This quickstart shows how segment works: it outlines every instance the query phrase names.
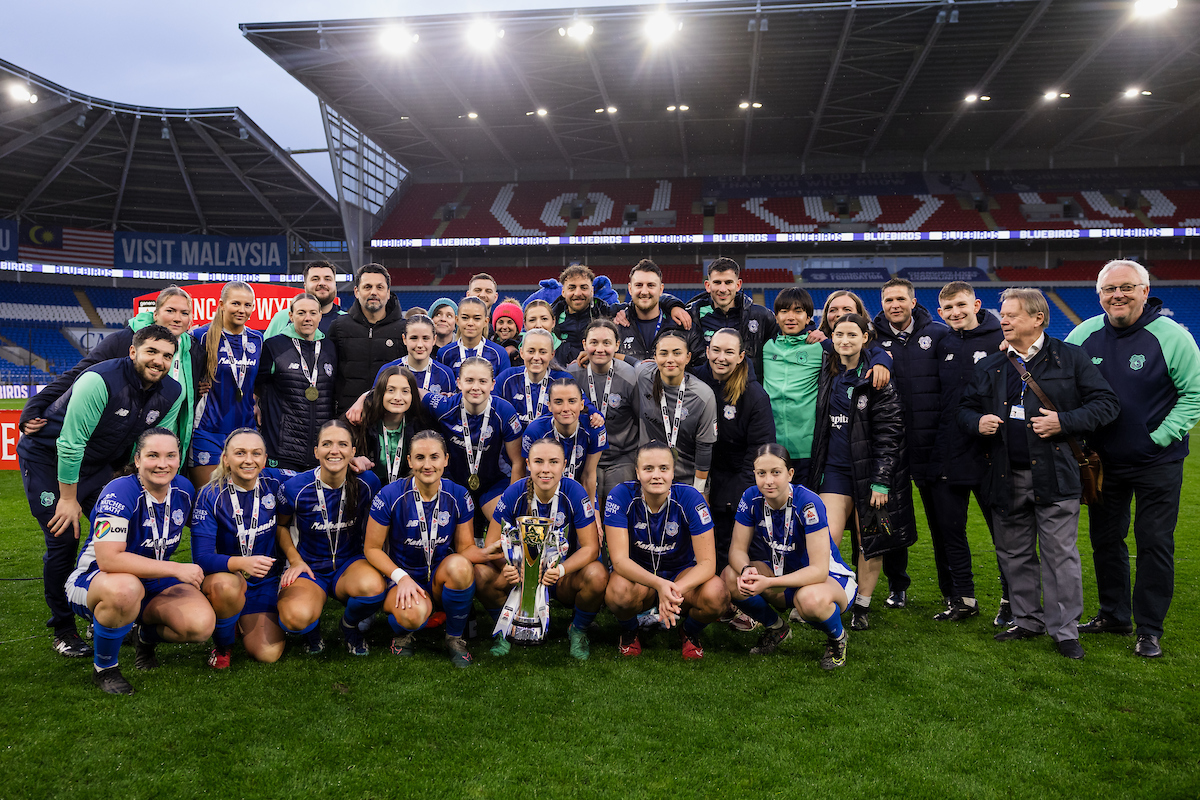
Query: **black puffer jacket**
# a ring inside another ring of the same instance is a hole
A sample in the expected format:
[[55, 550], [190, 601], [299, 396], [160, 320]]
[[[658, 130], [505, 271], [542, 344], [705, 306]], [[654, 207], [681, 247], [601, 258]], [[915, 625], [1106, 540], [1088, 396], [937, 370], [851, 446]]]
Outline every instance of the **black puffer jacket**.
[[696, 376], [712, 389], [716, 402], [718, 430], [718, 440], [714, 445], [709, 480], [709, 502], [713, 510], [734, 513], [745, 490], [754, 485], [753, 464], [753, 453], [760, 445], [776, 441], [776, 431], [769, 397], [761, 385], [751, 380], [736, 405], [729, 405], [724, 396], [724, 385], [712, 375], [710, 367], [706, 362], [695, 371]]
[[892, 334], [890, 326], [882, 311], [873, 321], [881, 347], [890, 353], [893, 360], [892, 383], [896, 385], [903, 411], [906, 440], [906, 466], [913, 480], [920, 484], [927, 484], [938, 478], [939, 460], [934, 453], [941, 409], [941, 397], [937, 355], [937, 347], [941, 339], [949, 332], [949, 328], [918, 303], [913, 311], [914, 329], [907, 342], [902, 344], [899, 338]]
[[[904, 467], [905, 438], [901, 404], [893, 382], [879, 390], [873, 389], [868, 378], [860, 378], [853, 384], [849, 430], [854, 488], [854, 506], [860, 519], [866, 519], [870, 511], [871, 485], [876, 484], [888, 487], [888, 500], [885, 508], [892, 531], [891, 537], [866, 539], [859, 544], [868, 559], [886, 552], [910, 546], [916, 541], [917, 533], [909, 477]], [[827, 458], [830, 439], [829, 409], [834, 377], [824, 366], [820, 372], [809, 480], [811, 489], [817, 491]]]
[[596, 297], [589, 306], [578, 312], [571, 312], [565, 299], [560, 296], [552, 303], [551, 311], [555, 321], [554, 332], [562, 341], [556, 351], [556, 357], [560, 364], [566, 367], [577, 359], [583, 347], [583, 333], [592, 320], [599, 318], [611, 318], [612, 313], [608, 304]]
[[696, 335], [696, 346], [693, 351], [691, 364], [694, 369], [707, 360], [707, 345], [716, 331], [728, 327], [739, 331], [752, 366], [751, 379], [761, 383], [764, 374], [763, 353], [764, 344], [778, 335], [780, 331], [773, 313], [764, 307], [754, 303], [752, 298], [746, 292], [739, 292], [728, 313], [717, 308], [710, 294], [705, 292], [694, 296], [686, 306], [693, 319], [693, 331]]
[[[1007, 436], [1026, 435], [1033, 479], [1035, 505], [1049, 505], [1060, 501], [1080, 498], [1082, 490], [1078, 465], [1067, 441], [1070, 436], [1084, 436], [1115, 420], [1120, 410], [1119, 399], [1083, 349], [1047, 336], [1044, 347], [1026, 365], [1033, 378], [1059, 411], [1062, 433], [1044, 440], [1033, 432], [1029, 411], [1024, 425], [1009, 417], [1007, 373], [1014, 370], [1005, 352], [996, 352], [979, 362], [971, 385], [966, 389], [958, 411], [959, 425], [985, 441], [985, 467], [981, 489], [985, 501], [994, 508], [1007, 510], [1011, 503], [1011, 472], [1008, 453]], [[979, 432], [979, 421], [986, 414], [994, 414], [1004, 420], [996, 434], [984, 438]], [[1041, 403], [1030, 389], [1025, 406], [1030, 410]]]
[[337, 318], [330, 327], [327, 339], [332, 341], [336, 349], [338, 382], [335, 400], [335, 411], [339, 414], [344, 413], [362, 393], [371, 388], [376, 374], [382, 366], [407, 354], [404, 339], [406, 324], [397, 298], [393, 293], [386, 304], [384, 317], [377, 323], [367, 323], [359, 302], [355, 302], [348, 313]]
[[964, 392], [973, 380], [977, 363], [998, 351], [1003, 334], [996, 316], [987, 310], [980, 310], [976, 316], [980, 323], [972, 330], [957, 331], [952, 329], [940, 341], [937, 348], [941, 397], [941, 410], [934, 456], [940, 460], [940, 474], [952, 485], [976, 486], [983, 476], [986, 449], [981, 438], [959, 427], [957, 412]]
[[[300, 471], [315, 467], [317, 462], [314, 452], [319, 427], [334, 416], [334, 401], [336, 390], [336, 352], [327, 338], [320, 339], [320, 353], [314, 368], [314, 358], [317, 342], [298, 339], [290, 323], [284, 332], [265, 341], [254, 389], [259, 398], [261, 428], [271, 466]], [[309, 371], [316, 369], [318, 399], [310, 402], [304, 394], [310, 385], [304, 374], [296, 348], [297, 341]]]

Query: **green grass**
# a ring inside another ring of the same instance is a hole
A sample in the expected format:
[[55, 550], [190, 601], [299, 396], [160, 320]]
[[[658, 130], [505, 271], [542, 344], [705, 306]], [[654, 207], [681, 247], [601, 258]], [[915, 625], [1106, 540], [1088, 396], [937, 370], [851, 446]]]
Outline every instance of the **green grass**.
[[[257, 665], [236, 648], [232, 670], [218, 675], [203, 665], [208, 646], [161, 645], [161, 669], [138, 674], [127, 649], [121, 657], [138, 693], [131, 698], [102, 696], [88, 681], [89, 663], [62, 659], [50, 651], [40, 581], [15, 579], [40, 576], [41, 547], [15, 471], [0, 475], [0, 724], [0, 797], [426, 797], [1039, 797], [1196, 797], [1200, 792], [1200, 662], [1197, 480], [1186, 484], [1177, 541], [1176, 592], [1160, 661], [1132, 656], [1133, 637], [1086, 637], [1087, 659], [1081, 663], [1059, 657], [1048, 640], [994, 643], [990, 619], [998, 600], [994, 558], [977, 512], [973, 518], [974, 559], [984, 616], [958, 625], [931, 622], [940, 604], [927, 536], [912, 549], [910, 607], [902, 611], [875, 610], [870, 632], [851, 633], [848, 666], [830, 675], [817, 667], [823, 637], [801, 626], [774, 658], [748, 656], [754, 636], [710, 626], [703, 663], [683, 663], [674, 636], [654, 635], [641, 658], [625, 662], [616, 654], [614, 621], [602, 613], [590, 661], [580, 664], [567, 657], [563, 614], [556, 614], [553, 642], [494, 660], [475, 642], [476, 667], [454, 671], [433, 638], [407, 663], [390, 657], [384, 624], [371, 631], [372, 655], [359, 660], [331, 644], [322, 656], [308, 657], [290, 649], [278, 665]], [[1096, 610], [1087, 535], [1082, 542], [1087, 614]], [[328, 638], [339, 612], [331, 603], [323, 621]]]
[[26, 401], [22, 399], [0, 399], [0, 410], [18, 410], [23, 409]]

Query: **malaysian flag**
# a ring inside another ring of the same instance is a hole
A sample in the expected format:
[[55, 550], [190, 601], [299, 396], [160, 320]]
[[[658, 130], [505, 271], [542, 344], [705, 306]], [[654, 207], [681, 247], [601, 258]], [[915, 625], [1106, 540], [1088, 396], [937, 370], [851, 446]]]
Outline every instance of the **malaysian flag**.
[[113, 268], [113, 233], [109, 231], [98, 231], [52, 226], [27, 225], [22, 225], [18, 255], [20, 261], [33, 263], [70, 265]]

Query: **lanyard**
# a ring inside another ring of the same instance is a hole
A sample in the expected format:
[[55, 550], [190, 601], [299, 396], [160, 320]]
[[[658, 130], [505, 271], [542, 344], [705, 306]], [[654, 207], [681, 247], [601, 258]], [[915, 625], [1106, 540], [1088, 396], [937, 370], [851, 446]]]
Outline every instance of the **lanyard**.
[[667, 443], [671, 448], [675, 447], [678, 438], [680, 422], [683, 412], [686, 377], [685, 381], [680, 384], [678, 389], [676, 407], [673, 422], [668, 416], [665, 386], [659, 399], [662, 418], [664, 426], [664, 430], [667, 435]]
[[424, 509], [424, 503], [414, 479], [412, 485], [415, 496], [415, 509], [421, 532], [423, 549], [427, 566], [427, 581], [432, 581], [432, 562], [434, 550], [437, 542], [440, 511], [441, 489], [441, 479], [438, 484], [437, 498], [434, 502], [432, 517], [432, 525], [427, 524]]
[[[643, 344], [648, 348], [653, 344], [662, 328], [664, 316], [662, 311], [660, 310], [655, 326], [655, 331], [649, 342], [643, 341]], [[640, 337], [642, 334], [642, 329], [640, 324], [641, 320], [636, 318], [634, 321], [634, 327], [637, 331]]]
[[[342, 526], [343, 513], [345, 508], [344, 482], [343, 488], [339, 491], [342, 495], [339, 501], [339, 506], [335, 530], [330, 525], [328, 512], [324, 493], [320, 477], [320, 467], [317, 467], [316, 485], [317, 503], [325, 528], [326, 535], [330, 549], [331, 563], [336, 567], [337, 546]], [[344, 480], [350, 480], [351, 476], [347, 475]]]
[[558, 441], [564, 445], [564, 450], [567, 451], [567, 467], [564, 474], [572, 478], [576, 478], [577, 462], [576, 458], [577, 448], [577, 442], [579, 435], [582, 422], [577, 420], [575, 432], [569, 436], [559, 433], [556, 422], [551, 424], [551, 430]]
[[[432, 365], [432, 361], [429, 361], [424, 372], [424, 384], [420, 387], [428, 392], [430, 383], [433, 370]], [[400, 363], [414, 373], [415, 377], [416, 371], [409, 365], [408, 356], [403, 356]]]
[[237, 535], [242, 557], [248, 557], [253, 555], [257, 533], [260, 508], [260, 482], [256, 479], [253, 495], [253, 500], [251, 516], [251, 526], [249, 530], [245, 529], [243, 511], [237, 487], [230, 484], [230, 497], [232, 513], [237, 529]]
[[477, 475], [488, 438], [485, 433], [490, 417], [492, 402], [490, 395], [482, 413], [480, 439], [477, 450], [476, 450], [469, 427], [468, 414], [465, 403], [465, 399], [460, 403], [461, 419], [463, 430], [464, 445], [469, 471], [472, 476]]
[[[525, 371], [523, 376], [526, 390], [525, 397], [525, 402], [527, 413], [527, 423], [541, 416], [542, 409], [547, 399], [547, 386], [549, 378], [549, 370], [544, 374], [542, 379], [535, 384], [531, 383], [528, 370]], [[534, 385], [539, 387], [539, 396], [535, 407], [532, 401], [532, 389]]]
[[763, 523], [771, 550], [772, 568], [775, 577], [780, 577], [783, 573], [786, 546], [791, 540], [794, 520], [792, 491], [789, 487], [789, 493], [787, 501], [784, 507], [785, 521], [782, 541], [777, 544], [773, 534], [773, 527], [772, 510], [764, 496], [763, 501]]
[[[382, 430], [381, 437], [381, 448], [385, 464], [387, 469], [388, 483], [392, 483], [399, 477], [402, 453], [404, 448], [404, 435], [405, 423], [402, 419], [399, 428], [395, 431]], [[398, 435], [395, 452], [389, 457], [388, 450], [388, 444], [393, 433]]]
[[597, 398], [592, 368], [590, 363], [587, 368], [587, 374], [589, 393], [592, 401], [601, 415], [606, 417], [607, 403], [611, 388], [615, 370], [612, 364], [610, 363], [603, 392], [601, 396]]
[[[1028, 382], [1027, 378], [1030, 374], [1028, 367], [1024, 358], [1013, 349], [1010, 348], [1009, 353], [1016, 359], [1022, 370], [1021, 381], [1022, 385], [1020, 399], [1023, 406], [1024, 397], [1027, 388]], [[1030, 354], [1031, 359], [1034, 354]]]
[[235, 358], [226, 331], [221, 331], [221, 344], [222, 348], [229, 358], [231, 372], [235, 382], [237, 398], [240, 402], [243, 396], [243, 386], [249, 365], [246, 357], [249, 347], [247, 334], [243, 331], [240, 335], [242, 347], [243, 357], [240, 361]]
[[[484, 344], [482, 340], [476, 347], [469, 350], [464, 347], [461, 338], [457, 343], [460, 357], [459, 368], [468, 357], [467, 353], [469, 352], [472, 357], [481, 357], [484, 349]], [[478, 348], [478, 352], [474, 351]]]
[[650, 546], [650, 554], [652, 565], [652, 572], [657, 576], [662, 556], [666, 549], [666, 544], [668, 521], [671, 504], [671, 496], [667, 497], [660, 512], [662, 519], [660, 530], [659, 544], [655, 548], [653, 525], [654, 514], [650, 511], [648, 504], [643, 495], [641, 499], [646, 516], [647, 528], [647, 540]]
[[165, 552], [167, 547], [170, 531], [171, 502], [173, 494], [173, 485], [168, 490], [167, 497], [164, 503], [163, 524], [163, 529], [160, 536], [157, 518], [154, 509], [154, 499], [148, 490], [144, 490], [148, 516], [148, 520], [151, 530], [151, 542], [155, 555], [155, 559], [161, 561], [165, 560], [166, 556]]
[[299, 358], [302, 371], [310, 386], [315, 389], [318, 375], [318, 366], [321, 349], [321, 344], [320, 340], [314, 340], [314, 363], [311, 374], [304, 358], [299, 340], [293, 339], [293, 343]]

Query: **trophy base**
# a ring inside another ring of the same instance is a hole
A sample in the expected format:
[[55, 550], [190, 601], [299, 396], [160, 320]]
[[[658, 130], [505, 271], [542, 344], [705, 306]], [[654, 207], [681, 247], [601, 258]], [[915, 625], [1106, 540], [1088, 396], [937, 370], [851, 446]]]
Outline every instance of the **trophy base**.
[[514, 620], [508, 637], [512, 643], [525, 646], [535, 646], [544, 643], [546, 633], [539, 621], [518, 618]]

